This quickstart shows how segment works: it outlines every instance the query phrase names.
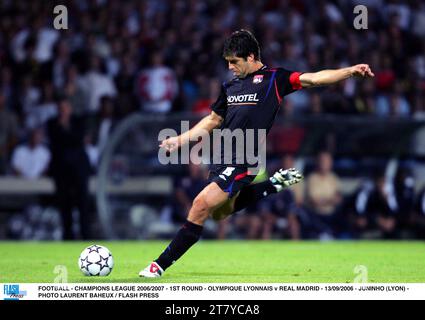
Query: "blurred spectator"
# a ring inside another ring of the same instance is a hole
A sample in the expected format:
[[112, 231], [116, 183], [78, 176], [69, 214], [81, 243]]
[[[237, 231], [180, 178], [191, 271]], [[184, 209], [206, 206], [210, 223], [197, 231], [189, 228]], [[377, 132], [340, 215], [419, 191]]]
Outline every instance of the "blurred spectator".
[[417, 238], [421, 239], [425, 239], [425, 188], [423, 188], [419, 193], [415, 201], [415, 205], [414, 210], [409, 220], [409, 224], [410, 230], [414, 232], [414, 237]]
[[390, 95], [382, 95], [377, 98], [376, 105], [376, 113], [381, 116], [405, 117], [410, 115], [410, 106], [406, 98], [402, 94], [402, 89], [400, 83], [396, 83]]
[[[12, 41], [12, 45], [14, 57], [17, 61], [22, 61], [27, 58], [29, 54], [39, 63], [47, 62], [51, 57], [54, 45], [59, 37], [59, 32], [56, 30], [46, 26], [44, 23], [46, 18], [43, 14], [39, 15], [32, 21], [31, 25], [27, 24], [25, 28], [16, 34]], [[31, 54], [25, 51], [25, 47], [29, 47], [28, 42], [31, 41], [31, 48], [32, 46]]]
[[97, 146], [95, 145], [93, 137], [93, 133], [89, 132], [85, 135], [84, 140], [84, 145], [85, 151], [88, 157], [91, 168], [92, 173], [96, 173], [99, 161], [99, 150]]
[[400, 236], [408, 238], [413, 236], [411, 233], [409, 220], [412, 215], [414, 210], [415, 196], [415, 181], [413, 176], [408, 168], [401, 167], [398, 170], [394, 179], [394, 191], [397, 204], [398, 212], [398, 227], [400, 230]]
[[[288, 190], [290, 190], [294, 197], [294, 205], [299, 208], [301, 208], [304, 204], [304, 190], [305, 188], [304, 183], [299, 183], [290, 187]], [[281, 159], [279, 166], [275, 169], [283, 168], [286, 169], [293, 168], [302, 169], [297, 166], [297, 165], [295, 161], [295, 158], [293, 154], [285, 154]]]
[[317, 168], [307, 178], [305, 183], [306, 187], [306, 202], [309, 219], [308, 233], [318, 235], [322, 237], [334, 237], [334, 230], [338, 230], [339, 225], [338, 208], [342, 200], [340, 189], [340, 182], [338, 176], [332, 171], [333, 163], [332, 155], [328, 152], [320, 152], [317, 158]]
[[374, 188], [373, 181], [367, 181], [369, 180], [363, 182], [359, 189], [357, 190], [352, 198], [352, 201], [347, 201], [348, 204], [346, 209], [349, 215], [349, 225], [351, 236], [355, 238], [365, 238], [370, 237], [369, 233], [371, 232], [373, 227], [371, 218], [367, 209], [368, 200], [370, 195]]
[[[376, 70], [375, 75], [375, 79], [377, 89], [382, 92], [389, 92], [394, 83], [396, 79], [396, 76], [393, 69], [391, 57], [387, 53], [378, 61], [381, 63], [379, 66], [375, 66]], [[383, 39], [386, 39], [387, 35], [382, 35]]]
[[400, 169], [396, 175], [394, 183], [387, 181], [384, 171], [377, 173], [372, 181], [366, 181], [356, 193], [354, 199], [354, 214], [351, 218], [351, 224], [352, 232], [354, 237], [379, 239], [380, 238], [397, 238], [402, 236], [401, 231], [405, 233], [404, 237], [410, 237], [412, 236], [409, 224], [413, 211], [415, 197], [414, 192], [413, 178], [409, 175], [405, 169]]
[[138, 106], [138, 102], [134, 91], [135, 75], [137, 68], [137, 63], [133, 60], [129, 54], [125, 54], [121, 57], [120, 64], [120, 68], [119, 72], [115, 78], [115, 83], [119, 94], [117, 98], [117, 113], [119, 116], [123, 116], [127, 115], [132, 112], [140, 109]]
[[411, 15], [412, 13], [410, 8], [406, 3], [398, 2], [400, 1], [396, 1], [392, 3], [390, 3], [385, 7], [385, 11], [386, 19], [390, 20], [394, 18], [394, 23], [400, 28], [404, 30], [408, 29], [409, 25], [410, 27]]
[[88, 239], [92, 236], [90, 232], [90, 227], [91, 221], [89, 207], [89, 197], [88, 180], [90, 173], [90, 165], [88, 157], [84, 147], [84, 141], [85, 133], [84, 124], [81, 119], [72, 116], [72, 107], [67, 99], [61, 98], [58, 102], [58, 116], [52, 119], [48, 123], [48, 132], [52, 157], [51, 164], [51, 171], [55, 184], [55, 191], [58, 206], [62, 216], [63, 232], [63, 236], [65, 240], [76, 239], [77, 235], [73, 232], [73, 209], [78, 208], [81, 235], [83, 239]]
[[[255, 204], [250, 206], [226, 219], [219, 222], [219, 227], [220, 225], [218, 236], [219, 239], [225, 239], [227, 235], [227, 232], [230, 228], [232, 224], [237, 235], [247, 239], [261, 239], [263, 236], [264, 227], [268, 228], [269, 233], [265, 235], [269, 237], [271, 236], [271, 226], [269, 226], [272, 222], [270, 218], [267, 222], [263, 220], [264, 217], [260, 213], [259, 204]], [[271, 218], [275, 216], [268, 211], [264, 210], [264, 214]]]
[[413, 20], [412, 25], [412, 29], [413, 33], [424, 40], [425, 38], [425, 4], [421, 2], [413, 2], [412, 5], [413, 5], [412, 20]]
[[370, 220], [371, 226], [375, 233], [373, 233], [372, 237], [395, 238], [398, 236], [397, 232], [399, 207], [394, 189], [394, 185], [386, 181], [385, 175], [381, 174], [375, 178], [373, 190], [369, 194], [365, 208]]
[[25, 123], [27, 128], [31, 129], [42, 126], [51, 118], [57, 115], [57, 108], [55, 103], [54, 90], [52, 83], [46, 81], [43, 85], [41, 95], [41, 101], [37, 104], [29, 106], [26, 111], [26, 116]]
[[107, 96], [103, 96], [100, 100], [100, 104], [96, 126], [97, 130], [97, 148], [99, 153], [101, 153], [107, 144], [115, 122], [114, 117], [114, 104], [113, 99]]
[[166, 113], [171, 111], [173, 99], [175, 98], [178, 91], [178, 86], [175, 74], [173, 70], [164, 65], [163, 56], [162, 52], [157, 51], [152, 54], [150, 67], [141, 71], [136, 80], [136, 91], [143, 111], [158, 113]]
[[102, 62], [101, 58], [97, 56], [93, 55], [90, 59], [90, 64], [88, 72], [80, 78], [80, 87], [85, 89], [85, 95], [88, 99], [87, 106], [87, 112], [92, 113], [97, 113], [100, 103], [100, 97], [105, 96], [115, 97], [117, 93], [115, 85], [111, 77], [107, 75], [103, 69]]
[[9, 156], [11, 151], [17, 142], [18, 128], [18, 124], [17, 119], [14, 113], [6, 109], [5, 102], [5, 98], [4, 94], [0, 91], [0, 174], [5, 174], [7, 169], [7, 164], [9, 160]]
[[49, 149], [43, 144], [43, 132], [39, 127], [31, 131], [28, 143], [17, 146], [13, 152], [11, 162], [12, 169], [16, 175], [29, 179], [36, 179], [47, 173], [48, 168], [51, 156]]
[[54, 87], [57, 89], [62, 89], [64, 86], [66, 81], [67, 71], [71, 63], [71, 60], [69, 44], [65, 39], [61, 39], [55, 44], [53, 58], [48, 61], [41, 66], [43, 74], [43, 78], [53, 83]]
[[294, 195], [291, 189], [288, 188], [277, 194], [273, 195], [259, 203], [260, 210], [259, 211], [259, 218], [261, 223], [260, 236], [261, 239], [269, 239], [274, 238], [273, 234], [277, 234], [279, 238], [287, 238], [295, 240], [301, 239], [301, 232], [297, 212], [297, 208]]
[[114, 116], [114, 101], [111, 97], [107, 96], [103, 96], [100, 100], [100, 105], [99, 110], [95, 118], [86, 122], [90, 124], [90, 129], [85, 136], [84, 140], [85, 142], [85, 148], [90, 161], [91, 166], [94, 171], [97, 171], [97, 166], [100, 158], [104, 150], [108, 143], [111, 133], [116, 122], [116, 118]]
[[354, 108], [356, 113], [370, 115], [374, 113], [375, 109], [375, 99], [374, 94], [375, 90], [374, 81], [365, 81], [360, 84], [359, 94], [354, 98]]
[[3, 94], [4, 96], [6, 108], [10, 109], [13, 105], [14, 99], [16, 98], [15, 94], [15, 87], [12, 81], [12, 72], [10, 68], [6, 66], [2, 67], [0, 67], [0, 94]]
[[87, 113], [88, 93], [84, 87], [85, 81], [79, 74], [75, 65], [70, 65], [66, 72], [66, 80], [64, 85], [63, 92], [67, 97], [72, 106], [73, 112], [76, 115], [81, 116]]
[[19, 96], [18, 96], [20, 107], [21, 105], [22, 113], [25, 115], [31, 112], [35, 107], [40, 100], [41, 90], [35, 83], [33, 78], [28, 75], [22, 77], [22, 84], [20, 88]]
[[41, 75], [40, 65], [38, 61], [36, 60], [35, 55], [36, 35], [31, 33], [25, 40], [23, 44], [23, 56], [21, 60], [16, 59], [16, 71], [21, 75], [26, 75], [34, 79], [38, 80]]
[[414, 107], [413, 118], [416, 120], [420, 120], [424, 121], [425, 119], [425, 98], [423, 95], [417, 94], [414, 101]]

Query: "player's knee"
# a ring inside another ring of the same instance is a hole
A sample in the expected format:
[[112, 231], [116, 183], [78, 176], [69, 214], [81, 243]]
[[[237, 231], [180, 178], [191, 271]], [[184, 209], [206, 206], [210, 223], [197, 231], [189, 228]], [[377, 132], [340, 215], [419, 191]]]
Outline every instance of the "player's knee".
[[205, 198], [203, 196], [199, 195], [194, 200], [192, 206], [191, 214], [192, 218], [200, 219], [205, 220], [207, 219], [209, 215], [210, 209]]

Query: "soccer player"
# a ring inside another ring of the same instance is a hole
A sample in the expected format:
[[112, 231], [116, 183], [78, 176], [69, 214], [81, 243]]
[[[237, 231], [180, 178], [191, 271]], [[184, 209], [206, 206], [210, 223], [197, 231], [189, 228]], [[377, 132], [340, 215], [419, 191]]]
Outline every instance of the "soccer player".
[[[284, 96], [303, 88], [318, 86], [330, 85], [354, 76], [367, 77], [375, 76], [367, 64], [361, 64], [335, 70], [325, 70], [313, 73], [306, 73], [289, 71], [283, 68], [272, 68], [262, 64], [259, 44], [251, 32], [244, 30], [240, 30], [233, 33], [224, 43], [223, 56], [228, 63], [228, 67], [233, 73], [235, 78], [223, 84], [217, 101], [211, 106], [212, 112], [191, 129], [176, 137], [171, 137], [162, 141], [160, 146], [166, 150], [172, 152], [191, 141], [191, 137], [199, 137], [204, 131], [211, 132], [216, 128], [235, 130], [264, 129], [268, 132], [272, 125]], [[163, 253], [142, 271], [138, 275], [151, 278], [159, 277], [193, 245], [198, 241], [201, 236], [204, 222], [211, 216], [218, 220], [226, 217], [269, 195], [280, 191], [287, 187], [301, 181], [303, 177], [296, 169], [280, 169], [269, 179], [261, 183], [251, 184], [255, 176], [248, 173], [247, 168], [252, 166], [231, 164], [217, 165], [210, 169], [209, 183], [194, 200], [185, 223]]]

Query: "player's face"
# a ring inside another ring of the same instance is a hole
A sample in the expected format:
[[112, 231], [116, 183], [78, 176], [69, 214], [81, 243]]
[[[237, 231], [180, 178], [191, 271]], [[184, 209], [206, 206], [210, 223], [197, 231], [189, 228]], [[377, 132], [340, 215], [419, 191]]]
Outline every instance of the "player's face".
[[234, 76], [242, 78], [246, 76], [249, 72], [250, 68], [249, 61], [249, 57], [246, 61], [246, 59], [234, 56], [227, 56], [229, 57], [225, 57], [225, 59], [228, 63], [228, 69], [232, 71]]

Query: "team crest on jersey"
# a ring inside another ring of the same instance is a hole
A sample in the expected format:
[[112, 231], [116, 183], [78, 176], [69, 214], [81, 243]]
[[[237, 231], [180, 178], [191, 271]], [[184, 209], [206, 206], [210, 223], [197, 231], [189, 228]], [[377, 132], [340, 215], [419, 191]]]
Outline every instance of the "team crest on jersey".
[[263, 80], [263, 75], [255, 75], [253, 79], [253, 83], [256, 84], [261, 83]]

